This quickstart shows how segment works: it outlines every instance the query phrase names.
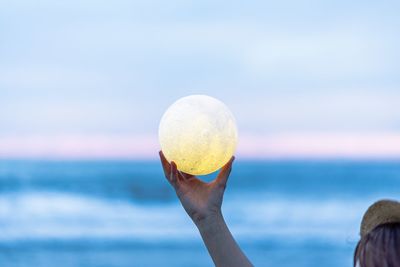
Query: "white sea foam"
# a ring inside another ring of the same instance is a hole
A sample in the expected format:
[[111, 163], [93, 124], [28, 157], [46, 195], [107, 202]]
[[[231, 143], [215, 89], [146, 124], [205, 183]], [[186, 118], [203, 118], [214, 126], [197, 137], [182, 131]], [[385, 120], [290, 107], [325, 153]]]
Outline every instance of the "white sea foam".
[[[7, 193], [0, 197], [0, 241], [44, 239], [99, 238], [120, 238], [149, 241], [168, 240], [183, 240], [199, 238], [197, 231], [177, 201], [172, 204], [136, 204], [125, 200], [111, 200], [70, 194], [50, 192]], [[358, 239], [358, 227], [362, 214], [371, 202], [370, 200], [356, 200], [351, 202], [340, 200], [324, 200], [318, 201], [302, 200], [268, 199], [255, 199], [254, 197], [243, 200], [232, 198], [225, 200], [224, 207], [225, 216], [235, 235], [240, 238], [254, 240], [262, 240], [270, 238], [290, 238], [294, 240], [299, 240], [311, 238], [332, 242], [346, 242]]]

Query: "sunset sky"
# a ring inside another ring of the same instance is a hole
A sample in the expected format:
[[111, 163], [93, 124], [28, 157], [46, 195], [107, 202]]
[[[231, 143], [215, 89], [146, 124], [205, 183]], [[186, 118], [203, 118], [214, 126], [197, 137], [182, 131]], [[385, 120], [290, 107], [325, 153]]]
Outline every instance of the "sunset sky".
[[130, 1], [126, 0], [106, 1], [16, 1], [0, 1], [0, 158], [156, 158], [159, 147], [157, 136], [158, 123], [165, 109], [177, 99], [190, 94], [205, 94], [216, 97], [228, 105], [237, 119], [240, 139], [238, 155], [249, 158], [343, 158], [400, 158], [400, 22], [398, 1], [299, 1], [295, 0], [275, 1], [236, 1]]

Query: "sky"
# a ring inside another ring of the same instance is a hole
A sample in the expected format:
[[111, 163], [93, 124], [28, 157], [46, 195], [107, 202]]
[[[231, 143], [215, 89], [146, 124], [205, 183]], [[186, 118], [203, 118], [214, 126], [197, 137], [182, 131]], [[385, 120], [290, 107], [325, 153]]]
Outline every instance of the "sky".
[[12, 0], [0, 2], [0, 158], [156, 158], [159, 147], [157, 134], [159, 121], [164, 111], [178, 98], [193, 94], [206, 94], [220, 99], [231, 109], [237, 120], [239, 131], [238, 155], [244, 158], [400, 158], [400, 22], [398, 1], [307, 1], [301, 0], [265, 1], [164, 1], [158, 0], [136, 1], [121, 0], [109, 1], [49, 1]]

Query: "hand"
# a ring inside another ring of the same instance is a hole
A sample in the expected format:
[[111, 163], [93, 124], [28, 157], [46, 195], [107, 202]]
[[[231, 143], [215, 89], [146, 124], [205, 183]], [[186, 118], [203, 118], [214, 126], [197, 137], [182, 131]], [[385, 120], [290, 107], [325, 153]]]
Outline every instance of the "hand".
[[212, 182], [207, 183], [202, 181], [195, 176], [177, 170], [177, 165], [173, 162], [169, 163], [161, 151], [159, 153], [165, 176], [175, 190], [177, 195], [185, 210], [195, 223], [197, 224], [206, 219], [221, 215], [221, 207], [224, 193], [229, 175], [232, 168], [232, 163], [234, 160], [233, 156], [230, 161], [223, 166], [218, 175]]

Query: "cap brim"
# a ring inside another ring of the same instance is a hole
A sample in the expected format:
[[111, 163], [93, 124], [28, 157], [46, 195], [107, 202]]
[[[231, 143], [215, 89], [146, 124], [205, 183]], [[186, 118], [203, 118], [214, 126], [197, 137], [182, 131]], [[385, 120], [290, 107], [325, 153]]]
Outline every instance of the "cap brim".
[[364, 237], [366, 235], [378, 226], [383, 224], [390, 223], [400, 223], [400, 203], [396, 201], [390, 200], [379, 200], [373, 204], [369, 207], [364, 215], [361, 223], [360, 232], [361, 237]]

